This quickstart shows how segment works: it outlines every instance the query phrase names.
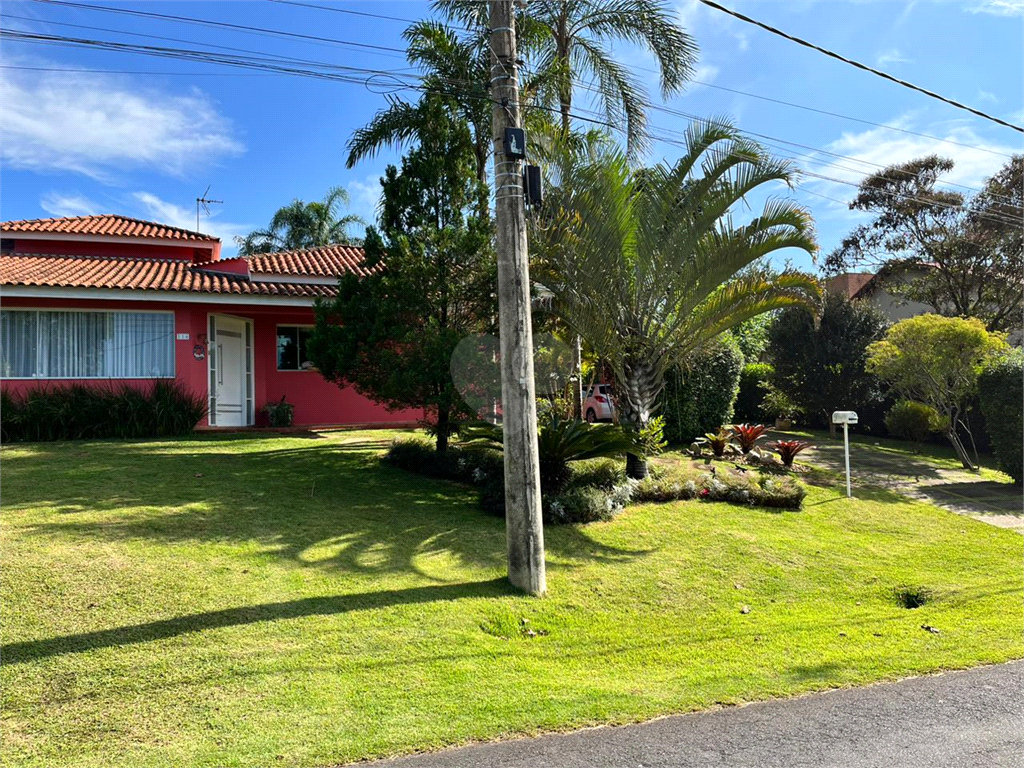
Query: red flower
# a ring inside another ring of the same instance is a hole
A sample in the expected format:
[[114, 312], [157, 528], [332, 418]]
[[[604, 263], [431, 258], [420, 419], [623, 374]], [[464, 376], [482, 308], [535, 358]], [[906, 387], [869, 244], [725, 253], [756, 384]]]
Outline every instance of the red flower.
[[700, 491], [700, 492], [699, 496], [702, 498], [706, 498], [710, 496], [710, 489], [706, 488], [705, 488]]

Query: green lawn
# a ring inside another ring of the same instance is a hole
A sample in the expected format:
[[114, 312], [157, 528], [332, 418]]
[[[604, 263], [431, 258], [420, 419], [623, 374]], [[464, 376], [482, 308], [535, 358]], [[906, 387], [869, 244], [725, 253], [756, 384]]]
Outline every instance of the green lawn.
[[[504, 523], [478, 512], [472, 490], [380, 466], [375, 457], [391, 433], [367, 432], [314, 437], [207, 436], [183, 441], [9, 445], [2, 450], [2, 747], [5, 765], [326, 765], [474, 740], [652, 716], [1021, 657], [1024, 607], [1020, 568], [1024, 537], [880, 491], [848, 502], [833, 488], [812, 488], [804, 511], [783, 513], [698, 502], [628, 508], [615, 522], [547, 530], [549, 594], [544, 600], [516, 596], [503, 580]], [[932, 601], [912, 611], [894, 598], [901, 587], [928, 591]]]

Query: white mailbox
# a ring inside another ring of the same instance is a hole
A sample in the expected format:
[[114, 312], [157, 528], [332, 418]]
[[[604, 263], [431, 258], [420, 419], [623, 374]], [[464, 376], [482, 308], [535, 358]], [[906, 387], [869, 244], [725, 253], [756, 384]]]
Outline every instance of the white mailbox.
[[858, 414], [853, 411], [834, 411], [832, 414], [832, 423], [838, 425], [842, 424], [844, 435], [844, 446], [846, 474], [846, 488], [848, 498], [852, 496], [849, 442], [849, 436], [848, 429], [849, 425], [858, 423]]

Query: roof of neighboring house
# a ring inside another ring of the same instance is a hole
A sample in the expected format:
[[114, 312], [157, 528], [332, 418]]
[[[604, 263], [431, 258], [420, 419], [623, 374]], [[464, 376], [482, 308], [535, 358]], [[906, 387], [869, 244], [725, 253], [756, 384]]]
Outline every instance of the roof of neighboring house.
[[35, 254], [1, 254], [0, 259], [0, 284], [6, 285], [168, 291], [237, 295], [272, 295], [314, 298], [335, 296], [335, 286], [295, 282], [251, 281], [246, 275], [217, 273], [215, 261], [199, 267], [183, 260], [112, 257], [62, 256]]
[[251, 272], [261, 274], [280, 274], [325, 277], [335, 277], [348, 273], [354, 273], [360, 276], [365, 276], [373, 272], [363, 267], [364, 253], [362, 248], [349, 245], [329, 245], [321, 247], [249, 256], [248, 260]]
[[89, 235], [162, 239], [178, 241], [209, 242], [219, 242], [218, 238], [190, 230], [123, 216], [109, 214], [0, 222], [0, 233], [6, 234], [21, 233], [32, 234]]
[[851, 299], [858, 297], [862, 292], [874, 279], [876, 275], [872, 273], [845, 273], [831, 278], [825, 281], [825, 286], [826, 290], [832, 293], [837, 293]]

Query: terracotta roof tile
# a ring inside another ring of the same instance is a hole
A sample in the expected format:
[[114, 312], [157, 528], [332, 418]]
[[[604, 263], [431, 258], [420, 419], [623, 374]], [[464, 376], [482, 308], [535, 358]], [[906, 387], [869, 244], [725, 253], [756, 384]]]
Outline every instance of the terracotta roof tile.
[[847, 273], [835, 276], [825, 281], [825, 288], [830, 292], [839, 294], [851, 299], [857, 297], [861, 292], [876, 276], [871, 273]]
[[336, 288], [332, 285], [321, 285], [290, 282], [251, 282], [246, 276], [214, 272], [216, 261], [209, 265], [210, 269], [201, 269], [185, 261], [171, 260], [20, 254], [3, 254], [0, 258], [0, 284], [9, 285], [165, 291], [176, 291], [247, 296], [270, 295], [316, 298], [336, 296]]
[[261, 274], [275, 274], [326, 277], [337, 277], [351, 272], [364, 277], [372, 272], [363, 266], [365, 256], [362, 248], [349, 245], [330, 245], [316, 248], [255, 255], [248, 258], [251, 272]]
[[0, 222], [0, 232], [5, 233], [98, 235], [103, 236], [133, 237], [202, 242], [219, 242], [219, 238], [189, 230], [118, 215], [94, 215], [90, 216], [67, 217]]

